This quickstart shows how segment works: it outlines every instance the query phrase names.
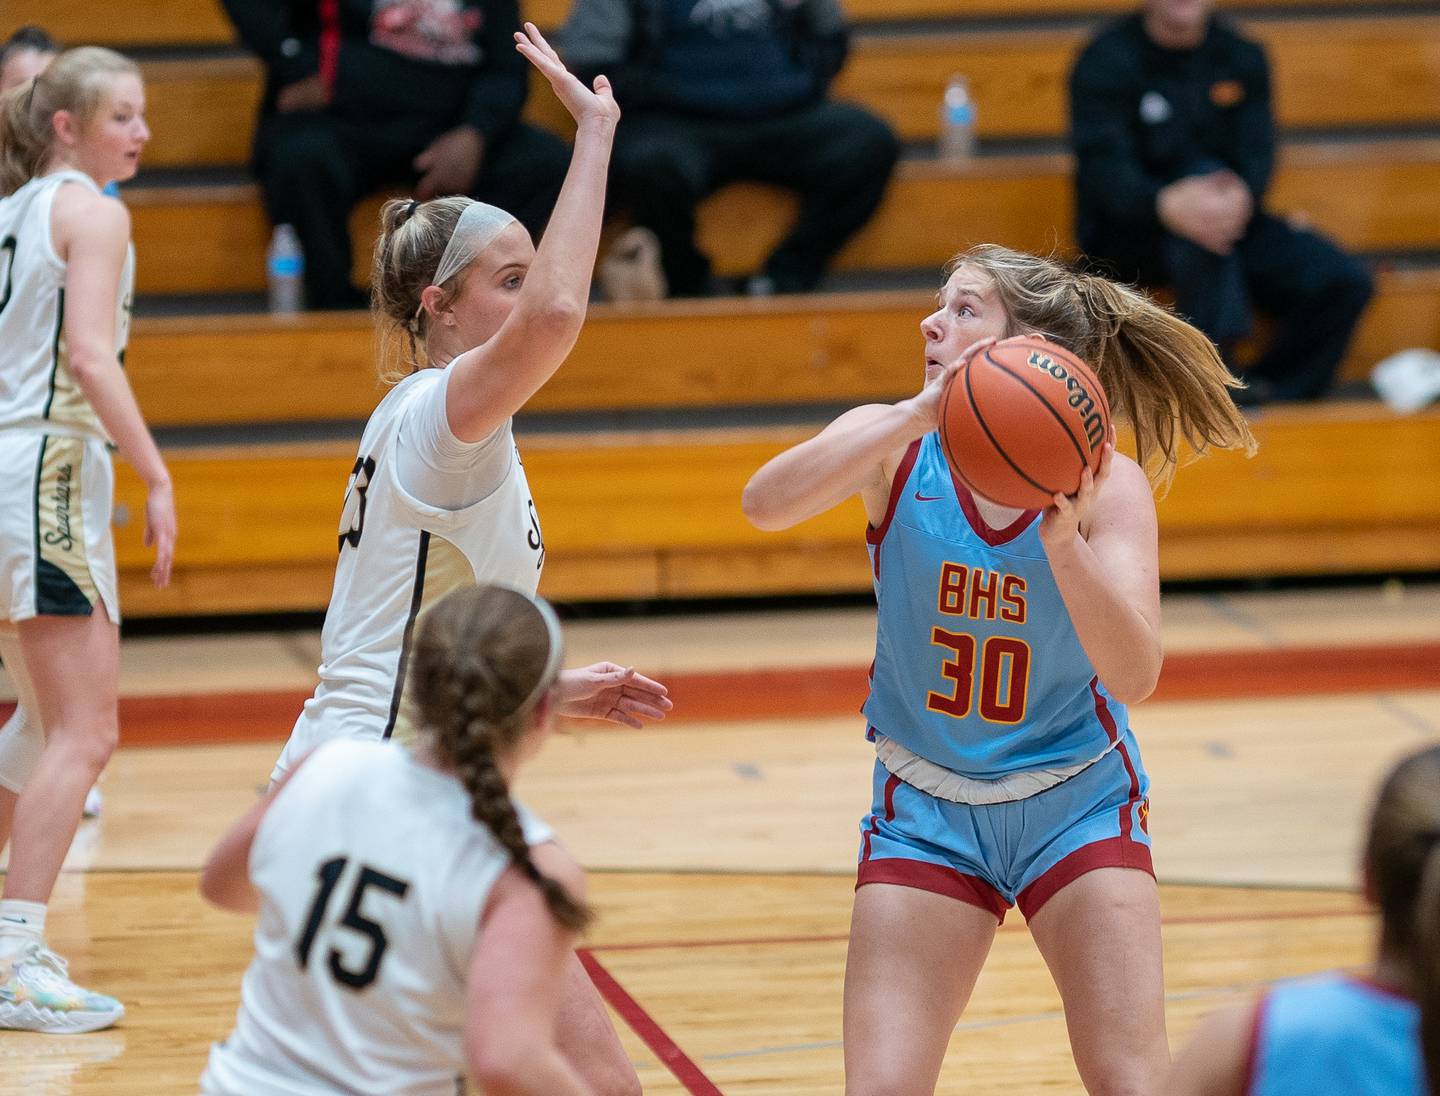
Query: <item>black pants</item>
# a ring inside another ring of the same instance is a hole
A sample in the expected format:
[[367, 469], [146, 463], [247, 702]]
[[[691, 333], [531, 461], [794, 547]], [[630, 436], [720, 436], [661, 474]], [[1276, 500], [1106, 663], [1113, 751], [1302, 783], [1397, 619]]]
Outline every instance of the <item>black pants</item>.
[[[360, 125], [321, 111], [270, 115], [262, 119], [256, 139], [255, 164], [272, 222], [293, 224], [305, 253], [305, 284], [308, 307], [320, 309], [355, 306], [365, 299], [351, 284], [352, 251], [347, 221], [355, 204], [366, 195], [386, 185], [413, 185], [419, 176], [411, 162], [442, 131], [414, 121]], [[557, 136], [521, 124], [504, 132], [485, 149], [480, 174], [470, 196], [508, 210], [538, 239], [553, 208], [569, 163], [569, 149]]]
[[[1247, 331], [1243, 320], [1250, 302], [1275, 320], [1273, 339], [1244, 374], [1260, 393], [1275, 399], [1314, 399], [1323, 395], [1332, 382], [1355, 327], [1373, 292], [1373, 281], [1365, 265], [1316, 232], [1295, 228], [1282, 219], [1262, 212], [1255, 217], [1229, 257], [1218, 257], [1189, 242], [1157, 231], [1152, 235], [1118, 233], [1088, 242], [1087, 254], [1121, 279], [1175, 289], [1177, 310], [1225, 349]], [[1248, 302], [1234, 299], [1241, 293], [1248, 293]]]
[[744, 179], [784, 185], [799, 192], [800, 210], [793, 226], [763, 268], [780, 292], [806, 291], [816, 286], [832, 256], [867, 222], [880, 202], [898, 156], [898, 141], [885, 123], [854, 105], [825, 101], [770, 118], [743, 121], [698, 119], [648, 111], [627, 117], [618, 127], [611, 174], [612, 205], [657, 234], [661, 243], [662, 262], [673, 296], [703, 294], [709, 280], [710, 261], [695, 245], [695, 206], [726, 183]]

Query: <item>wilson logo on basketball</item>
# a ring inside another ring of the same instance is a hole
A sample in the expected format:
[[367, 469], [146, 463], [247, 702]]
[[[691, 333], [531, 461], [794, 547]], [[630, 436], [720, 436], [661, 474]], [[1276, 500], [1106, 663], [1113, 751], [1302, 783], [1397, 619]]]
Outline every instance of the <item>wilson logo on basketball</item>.
[[1104, 417], [1097, 407], [1095, 398], [1088, 388], [1085, 381], [1071, 373], [1065, 366], [1039, 351], [1033, 351], [1028, 355], [1027, 364], [1045, 373], [1064, 384], [1068, 393], [1066, 403], [1075, 411], [1080, 419], [1091, 451], [1096, 450], [1105, 440], [1105, 430]]

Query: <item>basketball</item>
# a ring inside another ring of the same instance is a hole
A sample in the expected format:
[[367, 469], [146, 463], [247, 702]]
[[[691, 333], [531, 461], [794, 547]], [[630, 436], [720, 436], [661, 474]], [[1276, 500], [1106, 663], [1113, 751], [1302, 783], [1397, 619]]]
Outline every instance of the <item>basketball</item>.
[[940, 441], [950, 468], [974, 493], [1000, 505], [1024, 509], [1042, 509], [1051, 505], [1054, 494], [1075, 494], [1086, 466], [1096, 472], [1111, 425], [1110, 409], [1098, 379], [1084, 362], [1057, 344], [1035, 336], [1017, 336], [994, 344], [953, 373], [942, 395], [939, 416]]

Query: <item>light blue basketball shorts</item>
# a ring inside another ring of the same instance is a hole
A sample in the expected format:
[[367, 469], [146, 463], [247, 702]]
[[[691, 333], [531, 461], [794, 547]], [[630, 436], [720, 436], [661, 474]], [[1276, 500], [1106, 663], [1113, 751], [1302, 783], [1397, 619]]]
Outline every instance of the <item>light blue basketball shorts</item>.
[[1153, 873], [1148, 825], [1148, 780], [1133, 737], [1127, 729], [1116, 747], [1088, 768], [1060, 784], [1022, 800], [990, 805], [969, 805], [942, 800], [901, 781], [876, 760], [872, 810], [862, 821], [857, 887], [873, 883], [889, 883], [945, 895], [992, 912], [1001, 923], [1009, 907], [1017, 905], [1027, 920], [1064, 886], [1098, 867], [1126, 867]]

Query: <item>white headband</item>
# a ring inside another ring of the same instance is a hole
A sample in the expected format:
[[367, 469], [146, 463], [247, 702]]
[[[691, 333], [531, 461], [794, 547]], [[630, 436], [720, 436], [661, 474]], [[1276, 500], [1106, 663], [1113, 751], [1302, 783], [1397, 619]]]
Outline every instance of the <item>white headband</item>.
[[441, 286], [470, 263], [489, 246], [504, 229], [516, 220], [512, 215], [495, 206], [473, 200], [464, 209], [440, 259], [431, 284]]
[[530, 709], [555, 683], [564, 655], [563, 633], [559, 619], [551, 605], [544, 599], [537, 596], [530, 599], [539, 612], [546, 627], [549, 648], [544, 670], [532, 690], [513, 712], [510, 718], [521, 715]]

